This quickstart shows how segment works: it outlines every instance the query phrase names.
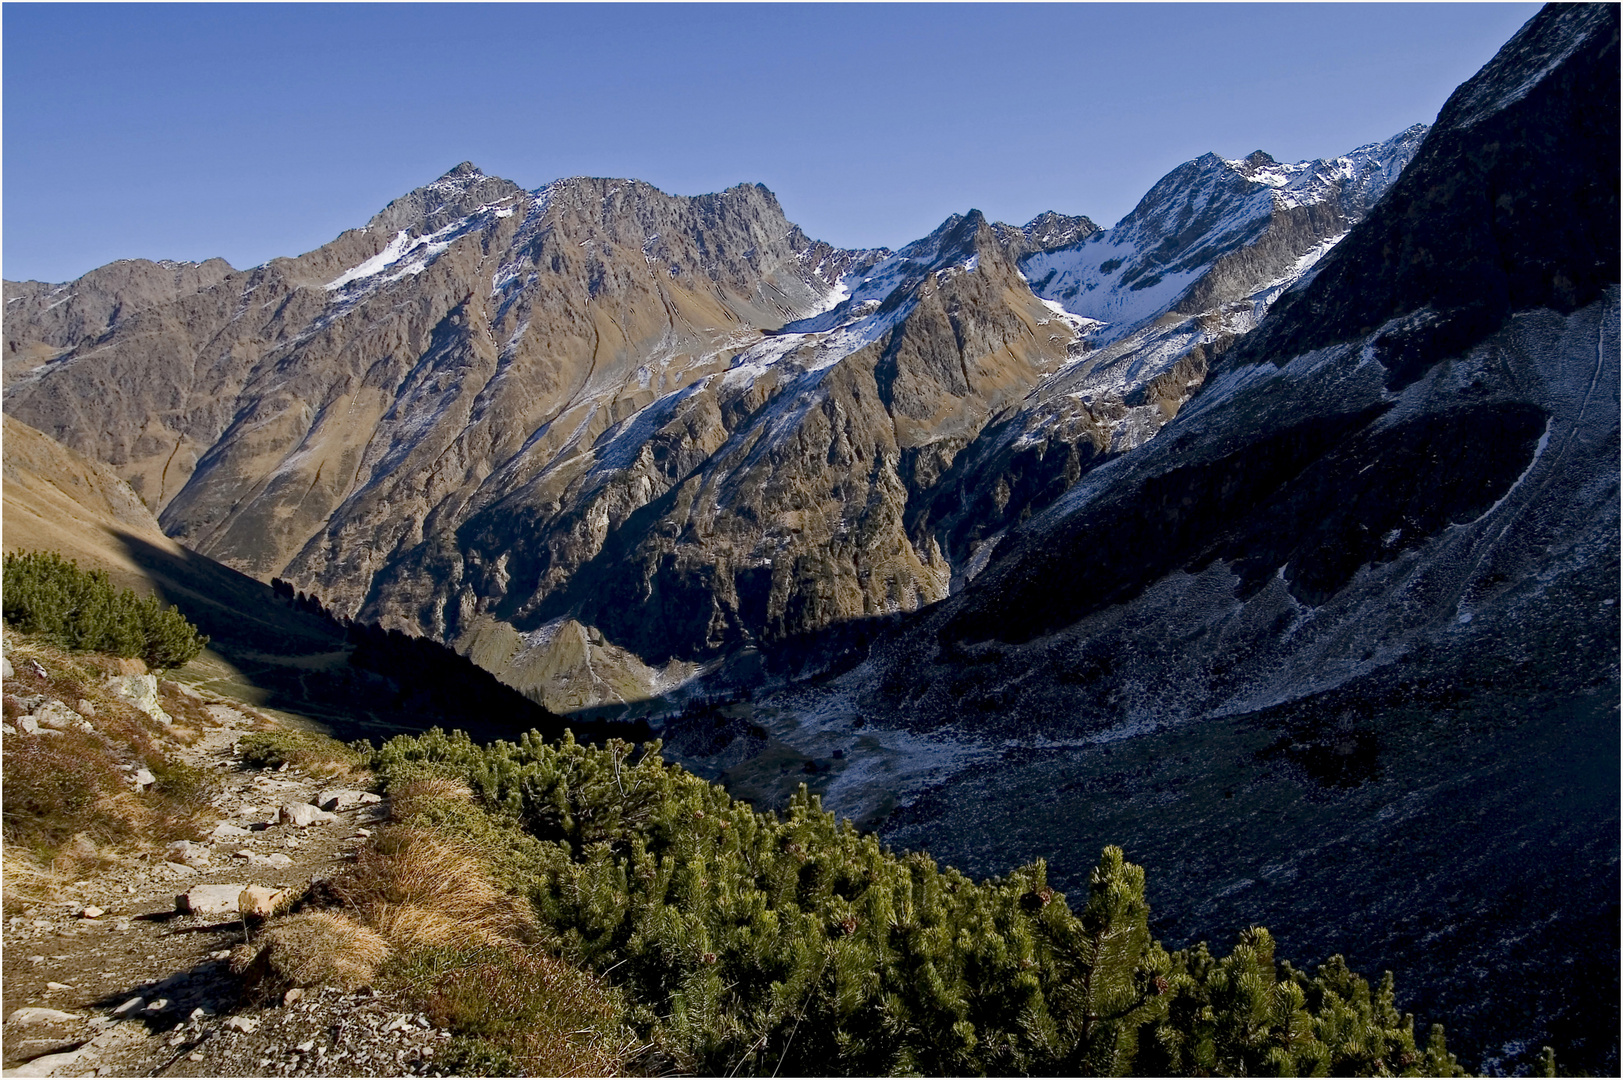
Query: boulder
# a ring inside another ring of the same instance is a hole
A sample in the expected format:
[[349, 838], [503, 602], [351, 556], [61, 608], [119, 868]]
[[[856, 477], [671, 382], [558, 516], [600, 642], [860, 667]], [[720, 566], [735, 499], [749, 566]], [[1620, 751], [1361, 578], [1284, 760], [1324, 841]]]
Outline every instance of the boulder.
[[198, 886], [176, 897], [176, 909], [182, 913], [202, 915], [217, 914], [235, 914], [239, 912], [238, 901], [246, 886], [239, 884], [215, 884]]
[[6, 1019], [7, 1025], [26, 1026], [76, 1021], [82, 1019], [81, 1015], [56, 1009], [37, 1007], [25, 1007], [14, 1010]]
[[81, 715], [59, 701], [48, 701], [34, 711], [33, 718], [42, 727], [60, 731], [91, 731], [92, 727]]
[[307, 803], [287, 803], [280, 807], [278, 813], [278, 822], [302, 828], [315, 824], [326, 824], [336, 820], [336, 815]]
[[240, 913], [265, 918], [271, 917], [276, 907], [287, 895], [287, 889], [275, 889], [264, 886], [249, 886], [241, 891], [238, 900], [238, 909]]
[[323, 810], [336, 812], [350, 809], [359, 806], [381, 802], [381, 796], [375, 794], [354, 789], [326, 789], [319, 792], [313, 802]]
[[162, 708], [158, 698], [157, 678], [149, 674], [126, 674], [109, 678], [107, 686], [110, 693], [144, 712], [153, 719], [167, 725], [173, 720]]
[[88, 1051], [88, 1047], [82, 1047], [76, 1050], [60, 1053], [48, 1054], [4, 1072], [7, 1077], [46, 1077], [54, 1075], [58, 1070], [66, 1069], [78, 1062]]
[[14, 670], [9, 658], [0, 658], [0, 679], [10, 679], [14, 677]]
[[211, 863], [211, 851], [204, 845], [185, 840], [171, 843], [167, 849], [167, 860], [195, 868], [201, 868]]

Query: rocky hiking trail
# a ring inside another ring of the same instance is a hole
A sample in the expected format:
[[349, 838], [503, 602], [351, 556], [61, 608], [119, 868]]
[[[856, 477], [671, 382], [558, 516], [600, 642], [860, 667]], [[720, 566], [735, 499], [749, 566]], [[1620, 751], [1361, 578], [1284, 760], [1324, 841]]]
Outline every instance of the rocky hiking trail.
[[[280, 769], [251, 768], [238, 751], [238, 738], [266, 724], [251, 708], [174, 683], [163, 683], [166, 694], [189, 697], [208, 718], [192, 746], [165, 748], [190, 765], [214, 771], [225, 783], [214, 803], [221, 819], [204, 842], [177, 841], [156, 854], [128, 857], [59, 889], [55, 902], [19, 903], [8, 897], [3, 933], [3, 1076], [407, 1075], [426, 1072], [449, 1034], [370, 986], [349, 994], [332, 987], [291, 991], [282, 999], [261, 1004], [244, 999], [229, 966], [229, 952], [256, 931], [257, 921], [239, 912], [238, 898], [265, 908], [346, 867], [388, 810], [377, 798], [284, 764]], [[55, 704], [36, 691], [50, 688], [42, 668], [12, 652], [4, 691], [33, 705], [32, 717], [52, 716]], [[7, 725], [6, 741], [34, 737], [32, 728]], [[132, 784], [151, 783], [150, 774], [135, 773]]]

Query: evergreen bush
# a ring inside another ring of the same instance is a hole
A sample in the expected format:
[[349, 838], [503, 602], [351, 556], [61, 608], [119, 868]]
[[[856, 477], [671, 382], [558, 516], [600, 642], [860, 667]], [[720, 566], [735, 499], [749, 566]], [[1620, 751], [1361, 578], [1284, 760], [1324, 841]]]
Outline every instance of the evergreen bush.
[[653, 1048], [645, 1066], [706, 1074], [1311, 1074], [1462, 1075], [1436, 1027], [1424, 1047], [1416, 1043], [1413, 1018], [1396, 1012], [1390, 975], [1374, 990], [1337, 956], [1311, 978], [1277, 961], [1266, 930], [1247, 930], [1230, 956], [1215, 958], [1204, 945], [1169, 953], [1149, 934], [1144, 875], [1117, 847], [1105, 848], [1079, 910], [1048, 885], [1042, 861], [979, 884], [920, 853], [895, 853], [831, 815], [803, 787], [783, 817], [759, 813], [659, 756], [659, 745], [551, 743], [534, 734], [485, 746], [437, 730], [385, 743], [373, 762], [390, 789], [437, 778], [466, 785], [485, 824], [464, 815], [445, 816], [440, 828], [466, 829], [472, 842], [522, 835], [512, 880], [529, 896], [544, 936], [565, 959], [607, 977], [626, 996], [628, 1022]]
[[63, 648], [140, 658], [154, 668], [180, 667], [200, 653], [209, 641], [173, 605], [165, 608], [155, 596], [138, 596], [130, 589], [117, 589], [102, 570], [81, 570], [75, 562], [48, 551], [9, 553], [4, 556], [3, 595], [0, 599], [6, 622], [27, 633], [35, 634]]

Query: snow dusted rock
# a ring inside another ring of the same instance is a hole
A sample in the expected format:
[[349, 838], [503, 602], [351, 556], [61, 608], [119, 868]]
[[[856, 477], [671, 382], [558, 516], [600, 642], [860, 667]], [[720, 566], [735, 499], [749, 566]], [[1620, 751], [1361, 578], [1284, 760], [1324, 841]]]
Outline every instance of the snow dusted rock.
[[328, 789], [320, 791], [312, 802], [324, 810], [335, 812], [347, 810], [357, 806], [382, 802], [381, 796], [372, 793], [351, 789]]
[[238, 900], [246, 886], [240, 883], [198, 886], [176, 897], [176, 910], [189, 914], [234, 914], [239, 911]]
[[267, 918], [274, 913], [276, 907], [287, 895], [287, 889], [275, 889], [263, 886], [249, 886], [241, 891], [237, 902], [239, 913]]
[[336, 820], [336, 814], [322, 810], [311, 804], [305, 803], [288, 803], [281, 806], [278, 812], [278, 821], [282, 824], [290, 824], [296, 827], [303, 828], [315, 824], [326, 824]]
[[161, 707], [157, 694], [157, 678], [149, 674], [128, 674], [111, 677], [108, 682], [108, 689], [115, 696], [127, 702], [161, 723], [170, 724], [173, 720]]
[[92, 730], [91, 725], [78, 713], [59, 701], [50, 701], [34, 711], [33, 718], [40, 726], [60, 731], [78, 730], [87, 732]]
[[25, 1007], [14, 1010], [6, 1020], [7, 1025], [25, 1026], [76, 1021], [84, 1018], [80, 1015], [55, 1009], [38, 1007]]
[[206, 867], [211, 861], [211, 852], [206, 846], [190, 841], [182, 840], [172, 843], [167, 850], [168, 860], [196, 868]]

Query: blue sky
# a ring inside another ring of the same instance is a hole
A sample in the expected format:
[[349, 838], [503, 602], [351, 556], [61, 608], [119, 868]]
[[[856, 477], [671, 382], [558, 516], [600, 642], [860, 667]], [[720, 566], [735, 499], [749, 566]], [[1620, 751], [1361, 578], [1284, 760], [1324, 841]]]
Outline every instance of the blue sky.
[[6, 3], [3, 8], [3, 276], [64, 281], [115, 258], [227, 259], [239, 268], [314, 248], [464, 159], [530, 188], [567, 175], [635, 176], [674, 194], [699, 194], [746, 181], [765, 183], [808, 234], [844, 246], [899, 246], [970, 206], [1016, 224], [1050, 208], [1112, 224], [1167, 170], [1208, 150], [1233, 157], [1264, 148], [1282, 161], [1334, 155], [1432, 119], [1452, 89], [1482, 66], [1538, 4], [986, 5], [99, 5]]

